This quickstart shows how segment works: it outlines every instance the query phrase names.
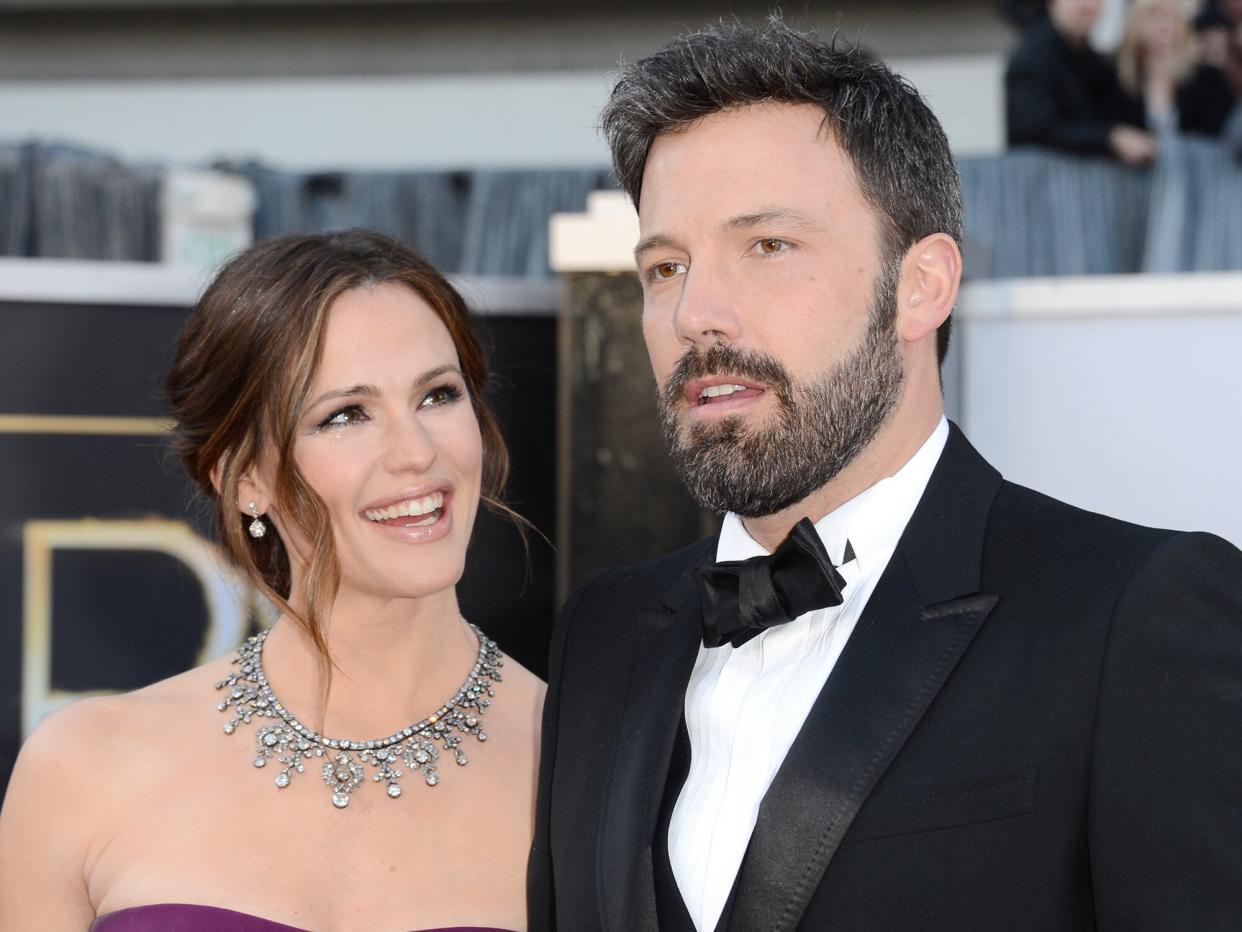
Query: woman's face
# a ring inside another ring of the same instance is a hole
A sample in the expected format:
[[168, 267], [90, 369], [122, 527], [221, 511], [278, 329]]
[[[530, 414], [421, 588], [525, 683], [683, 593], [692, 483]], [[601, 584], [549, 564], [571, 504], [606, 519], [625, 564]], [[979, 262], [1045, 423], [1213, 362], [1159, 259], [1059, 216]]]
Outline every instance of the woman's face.
[[[451, 588], [460, 578], [480, 495], [482, 456], [481, 436], [453, 341], [444, 325], [423, 299], [404, 286], [390, 283], [343, 292], [329, 309], [321, 361], [299, 424], [294, 456], [301, 474], [328, 506], [341, 573], [341, 591], [386, 598], [418, 597]], [[272, 509], [293, 561], [306, 565], [309, 543], [291, 534], [277, 502]], [[300, 578], [300, 568], [294, 568], [294, 583]]]
[[1140, 37], [1142, 48], [1149, 53], [1157, 53], [1168, 52], [1176, 47], [1186, 26], [1179, 10], [1174, 3], [1161, 2], [1149, 5], [1141, 12]]

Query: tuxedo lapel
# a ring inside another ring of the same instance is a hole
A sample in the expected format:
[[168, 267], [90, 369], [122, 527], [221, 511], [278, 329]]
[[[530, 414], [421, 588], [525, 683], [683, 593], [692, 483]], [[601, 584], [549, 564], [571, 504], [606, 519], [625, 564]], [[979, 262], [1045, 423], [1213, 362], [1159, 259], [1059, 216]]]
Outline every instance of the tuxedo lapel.
[[700, 600], [692, 570], [699, 563], [714, 558], [713, 538], [694, 549], [660, 604], [644, 610], [637, 624], [621, 724], [612, 751], [602, 807], [597, 856], [601, 925], [608, 932], [638, 932], [658, 929], [654, 880], [653, 839], [684, 703], [685, 688], [701, 641]]
[[858, 810], [930, 704], [997, 598], [981, 594], [936, 607], [935, 614], [923, 611], [915, 600], [908, 572], [897, 571], [878, 589], [763, 801], [742, 868], [730, 932], [771, 932], [794, 929]]
[[853, 818], [926, 711], [998, 598], [978, 591], [986, 515], [1001, 480], [954, 428], [934, 474], [897, 548], [839, 660], [763, 800], [741, 872], [728, 932], [775, 932], [796, 928]]

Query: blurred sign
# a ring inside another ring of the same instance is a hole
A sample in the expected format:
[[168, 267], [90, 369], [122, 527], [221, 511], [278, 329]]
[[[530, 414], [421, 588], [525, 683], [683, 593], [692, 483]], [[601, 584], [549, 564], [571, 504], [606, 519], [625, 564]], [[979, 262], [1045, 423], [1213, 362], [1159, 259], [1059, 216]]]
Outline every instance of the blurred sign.
[[159, 387], [173, 341], [185, 318], [186, 306], [121, 306], [0, 299], [0, 321], [8, 338], [0, 343], [0, 696], [0, 784], [6, 780], [21, 739], [47, 713], [79, 696], [134, 689], [228, 651], [250, 626], [249, 590], [231, 580], [212, 544], [208, 511], [168, 452]]
[[250, 182], [239, 176], [221, 172], [180, 170], [173, 169], [165, 176], [161, 193], [161, 261], [170, 264], [209, 268], [252, 242], [252, 219], [257, 203], [256, 194]]

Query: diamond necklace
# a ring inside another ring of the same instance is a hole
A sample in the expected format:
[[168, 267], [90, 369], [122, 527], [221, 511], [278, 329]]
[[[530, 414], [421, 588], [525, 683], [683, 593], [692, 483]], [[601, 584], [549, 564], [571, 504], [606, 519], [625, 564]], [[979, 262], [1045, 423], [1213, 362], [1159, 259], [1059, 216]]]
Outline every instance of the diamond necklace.
[[276, 698], [262, 668], [262, 651], [270, 629], [246, 639], [233, 662], [240, 667], [215, 686], [228, 692], [216, 708], [223, 713], [231, 707], [235, 717], [224, 726], [225, 734], [232, 735], [239, 724], [249, 724], [254, 717], [277, 719], [257, 729], [254, 767], [263, 768], [272, 760], [282, 767], [274, 781], [278, 789], [288, 787], [293, 773], [305, 773], [304, 761], [326, 757], [322, 767], [323, 782], [329, 788], [333, 805], [340, 809], [347, 807], [353, 792], [366, 781], [364, 764], [376, 769], [371, 781], [387, 783], [387, 795], [396, 800], [402, 793], [400, 763], [421, 774], [427, 786], [434, 787], [439, 781], [437, 766], [441, 750], [452, 753], [459, 767], [469, 762], [460, 746], [463, 736], [474, 735], [481, 743], [487, 739], [479, 720], [494, 695], [492, 684], [501, 681], [499, 669], [504, 659], [496, 644], [474, 625], [469, 624], [480, 644], [473, 668], [456, 694], [428, 717], [389, 736], [364, 742], [326, 738], [301, 723]]

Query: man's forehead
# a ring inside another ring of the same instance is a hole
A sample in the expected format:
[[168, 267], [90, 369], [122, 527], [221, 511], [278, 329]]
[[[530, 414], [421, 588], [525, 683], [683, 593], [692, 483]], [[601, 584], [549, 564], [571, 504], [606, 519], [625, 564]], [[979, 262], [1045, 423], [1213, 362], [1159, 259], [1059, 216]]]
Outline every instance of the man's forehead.
[[[837, 143], [833, 133], [825, 129], [823, 109], [809, 104], [765, 103], [716, 113], [683, 127], [660, 134], [651, 145], [645, 162], [639, 207], [642, 214], [652, 199], [659, 198], [662, 202], [697, 185], [710, 188], [713, 199], [727, 201], [757, 187], [761, 199], [764, 191], [790, 190], [818, 175], [826, 182], [853, 181], [852, 165]], [[729, 213], [756, 211], [760, 206], [737, 204]]]
[[861, 208], [871, 212], [851, 163], [831, 140], [816, 139], [818, 121], [810, 129], [812, 135], [799, 137], [794, 129], [783, 140], [760, 136], [742, 141], [708, 135], [697, 141], [684, 137], [669, 137], [667, 146], [654, 145], [644, 175], [638, 213], [641, 240], [678, 235], [684, 230], [726, 233], [767, 224], [788, 229], [823, 229], [836, 223], [832, 216], [856, 215]]

